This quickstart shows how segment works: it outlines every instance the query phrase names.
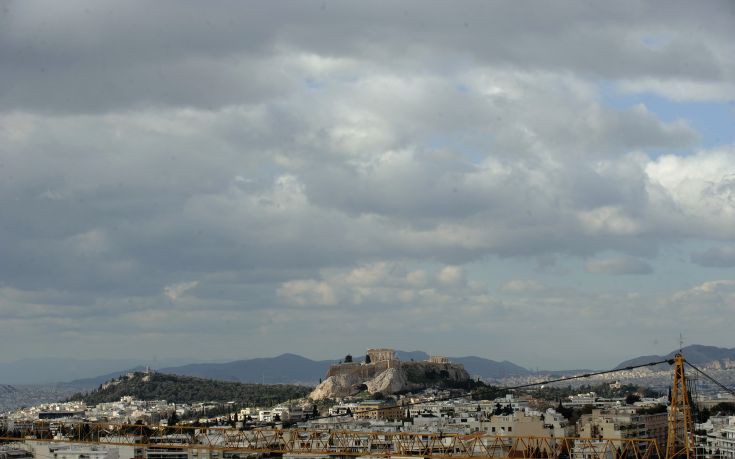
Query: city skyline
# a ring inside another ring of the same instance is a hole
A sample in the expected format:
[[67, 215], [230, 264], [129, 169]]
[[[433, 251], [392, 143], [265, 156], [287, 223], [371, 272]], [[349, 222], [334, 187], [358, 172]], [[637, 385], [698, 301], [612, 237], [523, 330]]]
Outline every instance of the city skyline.
[[337, 1], [245, 3], [107, 2], [6, 1], [0, 13], [0, 200], [4, 212], [0, 226], [0, 333], [14, 350], [1, 361], [43, 357], [128, 358], [142, 355], [222, 361], [294, 353], [318, 360], [377, 346], [510, 361], [529, 368], [605, 368], [637, 355], [669, 353], [683, 341], [731, 348], [735, 292], [735, 4], [728, 2], [650, 4], [632, 1], [609, 4], [493, 2], [427, 3], [407, 1], [347, 4]]

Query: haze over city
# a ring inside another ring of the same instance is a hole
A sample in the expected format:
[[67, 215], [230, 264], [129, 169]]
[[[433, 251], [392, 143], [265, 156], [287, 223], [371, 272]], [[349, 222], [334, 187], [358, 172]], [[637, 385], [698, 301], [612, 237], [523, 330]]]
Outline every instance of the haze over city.
[[642, 354], [666, 354], [684, 342], [731, 347], [735, 295], [735, 4], [731, 2], [385, 2], [281, 2], [5, 1], [0, 14], [0, 335], [11, 350], [0, 362], [47, 357], [176, 359], [207, 362], [291, 353], [331, 360], [378, 346], [456, 356], [475, 355], [541, 369], [604, 368]]

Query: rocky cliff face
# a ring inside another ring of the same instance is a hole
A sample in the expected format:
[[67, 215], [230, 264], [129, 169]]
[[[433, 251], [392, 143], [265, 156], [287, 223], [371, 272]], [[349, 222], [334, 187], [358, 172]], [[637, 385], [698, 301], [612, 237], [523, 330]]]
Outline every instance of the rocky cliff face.
[[391, 394], [407, 390], [415, 390], [452, 381], [469, 381], [469, 375], [462, 365], [447, 363], [413, 362], [405, 362], [395, 361], [388, 367], [382, 362], [375, 364], [366, 364], [346, 366], [342, 365], [336, 366], [327, 373], [327, 378], [313, 390], [309, 397], [314, 400], [343, 397], [356, 394], [365, 390], [371, 394], [380, 393]]

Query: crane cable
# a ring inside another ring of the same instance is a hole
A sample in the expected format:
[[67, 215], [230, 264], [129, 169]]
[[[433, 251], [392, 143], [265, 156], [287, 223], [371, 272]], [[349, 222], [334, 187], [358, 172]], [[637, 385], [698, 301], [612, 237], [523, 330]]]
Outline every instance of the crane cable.
[[705, 377], [713, 383], [732, 395], [735, 395], [735, 390], [729, 388], [712, 377], [685, 359], [685, 363], [691, 367], [696, 371]]

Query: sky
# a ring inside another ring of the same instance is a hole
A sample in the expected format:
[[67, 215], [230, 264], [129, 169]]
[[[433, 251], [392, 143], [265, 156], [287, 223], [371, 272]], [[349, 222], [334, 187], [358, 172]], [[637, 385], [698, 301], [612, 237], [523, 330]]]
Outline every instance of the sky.
[[251, 2], [2, 0], [0, 16], [0, 337], [11, 349], [0, 361], [39, 357], [176, 357], [204, 360], [242, 359], [291, 352], [317, 359], [336, 358], [374, 346], [453, 356], [475, 355], [541, 369], [607, 368], [633, 356], [666, 353], [686, 342], [735, 348], [735, 2], [687, 2], [528, 2], [308, 1]]

